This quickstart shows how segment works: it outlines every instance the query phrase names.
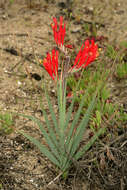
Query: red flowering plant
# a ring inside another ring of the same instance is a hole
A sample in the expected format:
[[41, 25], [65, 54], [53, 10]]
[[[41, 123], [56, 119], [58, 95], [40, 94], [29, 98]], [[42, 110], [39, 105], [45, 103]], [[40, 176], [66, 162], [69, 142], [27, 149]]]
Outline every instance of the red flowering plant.
[[[90, 63], [94, 61], [98, 55], [98, 47], [93, 40], [86, 40], [82, 45], [74, 61], [70, 60], [70, 55], [69, 57], [67, 48], [73, 47], [70, 45], [65, 45], [64, 40], [66, 32], [66, 23], [63, 24], [63, 18], [61, 15], [60, 20], [60, 24], [58, 24], [57, 19], [53, 17], [53, 22], [52, 27], [55, 41], [58, 47], [59, 51], [54, 49], [52, 50], [52, 54], [47, 53], [47, 57], [43, 60], [43, 65], [45, 69], [51, 77], [53, 81], [57, 81], [57, 89], [58, 109], [57, 118], [54, 110], [47, 91], [45, 90], [49, 109], [53, 123], [52, 125], [48, 118], [46, 111], [42, 109], [46, 124], [46, 129], [40, 120], [32, 116], [24, 116], [34, 121], [39, 127], [45, 139], [47, 146], [46, 146], [41, 143], [36, 139], [30, 136], [22, 131], [21, 133], [35, 144], [46, 157], [48, 157], [50, 161], [54, 163], [61, 171], [61, 173], [66, 172], [72, 165], [74, 160], [78, 161], [77, 160], [83, 156], [85, 152], [89, 149], [98, 137], [104, 131], [101, 129], [95, 133], [88, 143], [82, 147], [79, 146], [82, 140], [85, 130], [87, 126], [96, 102], [97, 92], [95, 94], [85, 114], [81, 119], [80, 115], [84, 105], [84, 100], [88, 94], [87, 90], [81, 101], [77, 111], [73, 117], [74, 118], [72, 122], [70, 122], [76, 96], [76, 92], [73, 96], [69, 109], [66, 108], [66, 86], [67, 86], [66, 82], [67, 76], [71, 73], [78, 71], [80, 69], [87, 67]], [[58, 77], [59, 54], [61, 50], [64, 55], [64, 62], [62, 65], [61, 73]], [[70, 63], [73, 62], [73, 65]]]

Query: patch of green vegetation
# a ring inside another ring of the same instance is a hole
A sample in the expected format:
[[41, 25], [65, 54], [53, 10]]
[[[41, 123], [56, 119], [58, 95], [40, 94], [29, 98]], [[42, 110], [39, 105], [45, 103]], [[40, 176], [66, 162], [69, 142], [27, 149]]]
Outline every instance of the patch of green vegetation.
[[11, 114], [7, 113], [3, 114], [0, 114], [0, 135], [9, 135], [10, 134], [14, 131], [13, 126], [13, 118]]
[[117, 75], [119, 78], [123, 78], [127, 77], [127, 63], [122, 62], [122, 63], [117, 65], [117, 70], [116, 71]]
[[118, 55], [118, 53], [112, 45], [108, 45], [107, 47], [106, 56], [108, 56], [110, 58], [114, 60], [114, 58], [115, 60]]
[[106, 55], [113, 60], [116, 60], [117, 58], [118, 63], [116, 69], [116, 74], [118, 78], [123, 78], [127, 77], [127, 62], [125, 61], [124, 60], [124, 56], [126, 56], [126, 49], [124, 48], [127, 48], [127, 42], [123, 42], [121, 43], [119, 48], [116, 48], [111, 45], [108, 45], [107, 48]]
[[15, 0], [10, 0], [10, 3], [13, 3], [14, 1]]
[[1, 190], [3, 186], [1, 185], [3, 184], [0, 184], [0, 188]]
[[119, 115], [118, 120], [121, 121], [126, 122], [127, 120], [127, 112], [125, 112], [123, 108], [120, 108], [119, 113]]
[[127, 42], [126, 41], [122, 41], [120, 44], [121, 47], [127, 48]]
[[90, 24], [86, 23], [83, 25], [83, 28], [85, 32], [88, 36], [91, 34], [90, 29]]

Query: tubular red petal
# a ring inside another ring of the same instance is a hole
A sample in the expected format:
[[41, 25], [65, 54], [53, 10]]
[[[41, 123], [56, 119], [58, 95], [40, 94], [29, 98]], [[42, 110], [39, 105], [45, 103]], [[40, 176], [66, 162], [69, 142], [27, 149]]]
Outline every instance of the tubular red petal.
[[52, 78], [54, 81], [54, 76], [55, 78], [58, 73], [58, 51], [57, 51], [53, 49], [52, 52], [52, 58], [50, 54], [51, 53], [47, 53], [47, 57], [43, 60], [43, 65], [45, 68], [45, 69]]
[[75, 59], [74, 64], [72, 67], [72, 69], [75, 68], [79, 69], [80, 67], [84, 68], [88, 66], [89, 64], [95, 60], [98, 55], [98, 47], [95, 43], [94, 40], [91, 40], [91, 44], [89, 40], [86, 40], [84, 44], [83, 43]]
[[63, 18], [64, 17], [60, 16], [60, 20], [59, 29], [57, 29], [57, 19], [55, 18], [53, 18], [54, 26], [53, 24], [51, 25], [53, 30], [54, 35], [54, 39], [57, 45], [61, 45], [59, 46], [63, 45], [64, 41], [64, 39], [66, 31], [66, 27], [65, 22], [63, 27], [63, 23]]

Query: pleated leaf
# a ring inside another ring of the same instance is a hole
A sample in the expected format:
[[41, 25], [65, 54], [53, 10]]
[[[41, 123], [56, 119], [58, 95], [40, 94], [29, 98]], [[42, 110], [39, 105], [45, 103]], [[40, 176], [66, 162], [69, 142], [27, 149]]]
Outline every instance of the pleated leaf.
[[47, 91], [45, 89], [45, 92], [48, 104], [49, 112], [50, 110], [52, 120], [57, 134], [59, 135], [59, 130], [57, 121], [55, 113], [53, 109], [53, 107], [48, 95]]
[[76, 131], [75, 132], [75, 133], [72, 139], [71, 140], [70, 146], [71, 148], [70, 152], [71, 156], [74, 156], [75, 152], [77, 149], [83, 137], [86, 126], [87, 127], [90, 117], [95, 105], [96, 99], [96, 94], [95, 94], [85, 114], [85, 115], [79, 125]]
[[35, 145], [39, 148], [40, 152], [44, 154], [48, 159], [60, 168], [60, 165], [58, 161], [48, 149], [46, 146], [42, 145], [39, 141], [32, 137], [22, 131], [19, 132], [26, 137], [28, 139]]
[[[77, 123], [78, 123], [82, 109], [84, 105], [84, 98], [85, 100], [88, 94], [88, 92], [86, 92], [84, 96], [83, 96], [80, 104], [78, 110], [75, 115], [74, 118], [74, 119], [71, 125], [67, 136], [66, 145], [68, 148], [71, 139], [72, 137], [72, 135]], [[68, 114], [70, 114], [69, 112]]]
[[48, 117], [45, 111], [43, 110], [45, 109], [42, 109], [44, 118], [45, 118], [46, 125], [48, 129], [48, 131], [52, 140], [55, 145], [57, 149], [59, 149], [59, 145], [57, 139], [57, 137], [55, 131], [53, 129], [52, 124], [51, 126], [49, 119], [48, 121]]
[[77, 160], [82, 157], [89, 148], [90, 148], [100, 135], [104, 133], [105, 129], [103, 128], [99, 129], [99, 130], [91, 139], [82, 149], [83, 150], [78, 151], [74, 157], [76, 160]]
[[55, 156], [58, 160], [59, 158], [59, 153], [56, 146], [55, 146], [53, 142], [44, 128], [42, 124], [39, 119], [35, 118], [34, 116], [30, 116], [22, 114], [18, 114], [33, 121], [37, 124], [40, 129], [40, 130], [42, 133], [44, 137], [46, 142], [49, 146], [52, 152]]

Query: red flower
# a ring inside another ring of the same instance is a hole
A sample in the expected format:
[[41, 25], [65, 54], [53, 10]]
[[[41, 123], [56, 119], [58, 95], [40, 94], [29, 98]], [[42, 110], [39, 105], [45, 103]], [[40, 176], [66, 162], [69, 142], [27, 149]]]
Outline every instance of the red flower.
[[94, 39], [93, 41], [92, 39], [90, 44], [89, 40], [86, 40], [84, 44], [83, 43], [77, 55], [73, 66], [72, 65], [72, 70], [73, 68], [80, 69], [78, 68], [83, 68], [87, 67], [90, 63], [94, 61], [98, 55], [98, 46], [94, 43]]
[[51, 25], [53, 30], [54, 36], [54, 40], [55, 40], [57, 45], [61, 46], [61, 43], [63, 46], [65, 34], [66, 33], [65, 22], [63, 27], [63, 18], [64, 17], [60, 16], [60, 22], [59, 29], [57, 29], [57, 24], [58, 26], [57, 19], [55, 18], [53, 18], [54, 26], [53, 24]]
[[54, 77], [56, 77], [58, 73], [58, 51], [55, 51], [53, 48], [52, 53], [52, 59], [50, 53], [47, 53], [47, 57], [43, 60], [43, 65], [45, 68], [45, 69], [52, 78], [54, 81]]

